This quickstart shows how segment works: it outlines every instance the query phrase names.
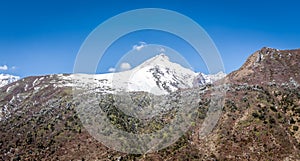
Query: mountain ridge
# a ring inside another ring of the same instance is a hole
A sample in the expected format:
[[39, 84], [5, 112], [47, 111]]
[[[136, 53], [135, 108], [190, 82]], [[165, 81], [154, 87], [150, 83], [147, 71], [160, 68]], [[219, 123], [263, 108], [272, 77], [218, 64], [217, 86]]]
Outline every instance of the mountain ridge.
[[[300, 74], [294, 71], [300, 70], [300, 65], [298, 61], [300, 58], [300, 49], [286, 50], [281, 50], [265, 47], [253, 53], [246, 61], [241, 68], [228, 74], [228, 78], [231, 82], [240, 83], [238, 82], [254, 84], [271, 83], [276, 80], [279, 84], [283, 83], [290, 82], [290, 79], [294, 79], [295, 81], [300, 82]], [[245, 78], [251, 78], [251, 80], [246, 80]]]
[[[197, 120], [191, 128], [171, 146], [153, 153], [141, 155], [128, 154], [115, 151], [106, 147], [100, 142], [93, 138], [82, 125], [75, 109], [78, 102], [74, 102], [72, 93], [73, 87], [71, 75], [50, 75], [38, 77], [29, 77], [0, 88], [0, 99], [1, 115], [7, 118], [0, 121], [0, 138], [0, 159], [5, 160], [23, 160], [30, 159], [45, 160], [49, 159], [64, 160], [185, 160], [300, 160], [300, 91], [297, 67], [300, 61], [298, 50], [284, 51], [273, 49], [263, 48], [250, 56], [248, 61], [238, 70], [224, 77], [226, 94], [221, 116], [213, 130], [206, 138], [199, 138], [199, 130], [206, 116], [209, 105], [212, 100], [210, 96], [213, 88], [218, 85], [214, 83], [172, 92], [172, 102], [181, 102], [174, 96], [181, 93], [188, 93], [195, 89], [199, 91], [199, 95], [194, 95], [188, 100], [193, 100], [198, 108]], [[111, 123], [124, 130], [143, 131], [147, 132], [164, 127], [171, 117], [167, 117], [161, 120], [158, 118], [139, 129], [132, 125], [133, 120], [119, 111], [115, 111], [112, 97], [114, 93], [106, 93], [101, 100], [99, 106], [111, 111], [110, 119]], [[147, 107], [148, 92], [135, 91], [125, 96], [135, 98], [142, 99], [140, 106]], [[86, 78], [96, 82], [101, 79], [94, 80], [94, 76]], [[158, 100], [166, 98], [163, 96], [157, 95]], [[99, 89], [92, 86], [86, 90], [93, 89]], [[200, 75], [197, 81], [202, 82]], [[269, 71], [285, 71], [275, 73]], [[295, 81], [290, 81], [290, 76]]]
[[[76, 82], [80, 84], [87, 84], [83, 82], [87, 82], [91, 84], [96, 81], [101, 84], [102, 80], [107, 80], [100, 86], [105, 86], [108, 88], [113, 89], [117, 91], [144, 91], [159, 95], [164, 94], [168, 94], [169, 92], [173, 92], [179, 89], [191, 88], [196, 86], [200, 86], [211, 83], [226, 76], [225, 73], [219, 73], [215, 75], [206, 75], [202, 73], [196, 73], [189, 69], [184, 67], [179, 64], [171, 62], [169, 58], [164, 54], [159, 54], [149, 59], [132, 69], [125, 71], [112, 73], [98, 74], [93, 75], [77, 74], [72, 75], [64, 80], [71, 81], [72, 86], [77, 86]], [[195, 81], [197, 75], [201, 75], [203, 80], [199, 82]]]

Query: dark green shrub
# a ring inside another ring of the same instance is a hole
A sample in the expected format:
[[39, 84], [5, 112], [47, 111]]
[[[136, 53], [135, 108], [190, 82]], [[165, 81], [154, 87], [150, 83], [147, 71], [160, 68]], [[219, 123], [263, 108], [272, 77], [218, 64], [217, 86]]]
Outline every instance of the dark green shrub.
[[293, 126], [293, 130], [296, 131], [300, 130], [299, 129], [299, 127], [297, 126]]

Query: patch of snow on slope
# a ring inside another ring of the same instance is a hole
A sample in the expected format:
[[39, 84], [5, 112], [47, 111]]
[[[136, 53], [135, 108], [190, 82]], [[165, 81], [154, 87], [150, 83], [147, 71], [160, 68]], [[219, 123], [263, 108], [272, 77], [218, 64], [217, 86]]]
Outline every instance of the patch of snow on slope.
[[223, 72], [221, 71], [215, 74], [206, 75], [207, 78], [210, 79], [211, 84], [212, 83], [225, 77], [226, 77], [226, 74]]
[[0, 87], [1, 87], [14, 82], [20, 79], [20, 77], [19, 76], [15, 76], [7, 74], [0, 74]]

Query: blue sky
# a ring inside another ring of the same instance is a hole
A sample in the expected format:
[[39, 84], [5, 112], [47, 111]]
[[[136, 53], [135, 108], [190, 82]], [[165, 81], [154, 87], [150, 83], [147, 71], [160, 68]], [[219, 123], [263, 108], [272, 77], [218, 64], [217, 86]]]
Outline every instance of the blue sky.
[[[250, 54], [259, 49], [265, 46], [283, 49], [287, 49], [300, 48], [300, 9], [299, 11], [300, 2], [294, 1], [267, 1], [263, 2], [254, 0], [250, 1], [224, 1], [170, 0], [129, 0], [125, 1], [115, 0], [89, 1], [61, 1], [55, 0], [47, 1], [13, 1], [0, 1], [0, 73], [5, 73], [17, 75], [23, 77], [33, 75], [41, 75], [57, 73], [72, 73], [75, 59], [81, 45], [90, 32], [100, 24], [111, 17], [129, 10], [141, 8], [162, 8], [176, 11], [191, 18], [203, 27], [214, 41], [221, 54], [225, 66], [226, 74], [239, 68]], [[120, 44], [124, 41], [123, 45], [116, 45], [111, 47], [110, 51], [108, 50], [105, 61], [101, 62], [98, 68], [98, 72], [106, 72], [109, 68], [114, 66], [118, 58], [127, 51], [140, 42], [153, 43], [161, 43], [172, 47], [172, 43], [166, 41], [173, 36], [152, 36], [151, 30], [143, 33], [134, 33], [115, 43]], [[192, 65], [196, 65], [196, 70], [205, 70], [202, 65], [197, 66], [197, 62], [192, 61], [196, 59], [188, 59]], [[118, 54], [119, 57], [109, 57], [109, 52]], [[187, 53], [180, 53], [185, 56], [189, 57]], [[157, 35], [164, 33], [156, 32]], [[185, 52], [183, 48], [180, 52]]]

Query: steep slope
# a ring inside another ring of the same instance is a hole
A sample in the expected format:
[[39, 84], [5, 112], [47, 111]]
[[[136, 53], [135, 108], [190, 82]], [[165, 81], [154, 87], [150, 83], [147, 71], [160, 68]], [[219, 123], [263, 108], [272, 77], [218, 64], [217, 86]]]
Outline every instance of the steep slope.
[[[101, 89], [105, 88], [107, 92], [111, 93], [115, 91], [125, 91], [129, 92], [136, 91], [142, 91], [151, 93], [157, 95], [167, 94], [175, 91], [179, 89], [184, 89], [191, 88], [197, 86], [202, 86], [206, 84], [210, 84], [213, 82], [226, 76], [226, 74], [220, 72], [215, 75], [206, 75], [202, 73], [196, 73], [193, 71], [184, 67], [179, 64], [171, 62], [167, 56], [163, 54], [159, 54], [134, 68], [130, 70], [117, 73], [98, 74], [94, 75], [76, 74], [71, 75], [68, 77], [61, 78], [67, 82], [66, 86], [70, 86], [74, 87], [83, 88], [89, 87], [90, 90], [97, 89]], [[202, 76], [201, 82], [197, 77]]]
[[[63, 83], [66, 83], [61, 80], [62, 75], [47, 75], [49, 76], [44, 76], [28, 77], [12, 83], [4, 87], [0, 88], [0, 102], [1, 106], [0, 115], [0, 120], [5, 120], [16, 114], [25, 114], [23, 110], [27, 111], [27, 107], [37, 108], [38, 111], [43, 109], [38, 109], [46, 104], [51, 104], [51, 100], [57, 99], [56, 94], [60, 95], [61, 92], [65, 89], [71, 90], [71, 88], [63, 87]], [[54, 104], [50, 106], [56, 106]], [[71, 91], [68, 93], [71, 94]]]
[[[23, 104], [30, 98], [32, 102], [36, 102], [31, 105], [42, 105], [62, 90], [67, 89], [71, 95], [73, 90], [83, 90], [89, 93], [118, 93], [119, 91], [136, 92], [148, 92], [157, 95], [161, 95], [170, 93], [180, 89], [186, 89], [194, 87], [204, 86], [224, 77], [225, 73], [219, 73], [215, 75], [206, 75], [202, 73], [196, 73], [189, 69], [185, 68], [178, 64], [171, 62], [167, 56], [163, 54], [160, 54], [148, 60], [136, 67], [130, 70], [118, 73], [96, 74], [92, 75], [86, 74], [66, 74], [50, 75], [34, 77], [30, 77], [20, 80], [2, 88], [3, 93], [0, 94], [0, 103], [2, 100], [2, 110], [0, 110], [0, 121], [8, 117], [17, 110], [19, 109], [19, 104]], [[202, 82], [197, 81], [197, 78], [200, 74], [202, 78]], [[18, 78], [14, 77], [5, 75], [5, 78]]]
[[265, 47], [258, 51], [257, 51], [248, 58], [246, 62], [241, 68], [236, 71], [229, 74], [228, 78], [232, 82], [238, 83], [259, 84], [267, 84], [274, 83], [278, 84], [285, 83], [296, 83], [295, 85], [300, 82], [300, 75], [299, 73], [300, 65], [299, 61], [300, 57], [300, 49], [292, 50], [280, 50]]
[[[5, 160], [24, 160], [28, 159], [45, 160], [51, 159], [58, 160], [281, 160], [300, 160], [300, 88], [297, 84], [297, 78], [298, 70], [293, 69], [300, 61], [299, 57], [295, 56], [291, 62], [292, 70], [287, 66], [278, 66], [277, 60], [267, 56], [257, 61], [262, 64], [256, 65], [256, 57], [252, 55], [239, 71], [229, 74], [225, 79], [230, 80], [226, 85], [226, 97], [221, 117], [210, 135], [204, 138], [199, 137], [199, 130], [206, 116], [209, 104], [213, 101], [210, 96], [215, 84], [208, 84], [199, 88], [179, 90], [171, 93], [173, 103], [179, 102], [176, 96], [197, 89], [200, 93], [188, 99], [198, 106], [198, 119], [190, 129], [176, 142], [169, 147], [153, 153], [142, 155], [125, 154], [109, 149], [89, 135], [79, 120], [75, 108], [79, 104], [72, 99], [72, 88], [81, 88], [92, 89], [91, 92], [97, 92], [96, 89], [103, 93], [103, 98], [99, 107], [108, 109], [111, 123], [123, 130], [134, 132], [146, 132], [158, 130], [166, 125], [173, 114], [171, 110], [166, 112], [166, 118], [156, 118], [147, 122], [146, 126], [136, 127], [131, 125], [136, 124], [135, 120], [115, 108], [112, 99], [114, 89], [102, 87], [110, 87], [108, 74], [104, 76], [99, 75], [83, 78], [98, 84], [102, 88], [95, 88], [94, 83], [85, 83], [81, 78], [74, 81], [73, 75], [55, 75], [36, 77], [29, 77], [0, 88], [0, 105], [3, 118], [0, 122], [0, 159]], [[141, 99], [141, 106], [147, 106], [148, 92], [134, 91], [127, 95], [133, 98]], [[279, 71], [284, 70], [284, 74], [274, 74], [270, 77], [263, 77], [264, 72], [257, 69], [265, 69]], [[173, 80], [171, 69], [168, 75], [164, 67], [158, 65], [163, 74], [157, 73]], [[137, 70], [150, 77], [150, 84], [156, 83], [155, 79], [151, 80], [153, 72], [148, 70]], [[157, 95], [157, 100], [164, 100], [169, 99], [168, 95]], [[282, 57], [282, 62], [289, 63], [287, 57]], [[295, 81], [291, 81], [284, 76], [292, 77]], [[195, 79], [190, 79], [192, 85]], [[174, 75], [181, 72], [176, 71]], [[261, 77], [254, 76], [259, 74]]]

